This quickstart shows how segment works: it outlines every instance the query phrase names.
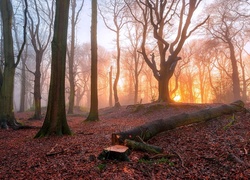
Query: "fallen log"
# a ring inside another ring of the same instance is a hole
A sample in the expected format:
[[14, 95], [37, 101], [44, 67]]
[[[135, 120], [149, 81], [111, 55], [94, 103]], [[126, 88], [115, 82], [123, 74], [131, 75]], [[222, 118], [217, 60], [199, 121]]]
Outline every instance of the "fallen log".
[[160, 147], [152, 145], [139, 142], [138, 142], [131, 140], [127, 139], [124, 141], [124, 145], [134, 150], [142, 150], [147, 152], [154, 153], [158, 154], [163, 152], [163, 149]]
[[161, 119], [153, 121], [126, 131], [112, 134], [112, 143], [113, 145], [117, 144], [121, 144], [123, 145], [125, 140], [127, 139], [134, 140], [138, 139], [138, 137], [144, 141], [148, 140], [154, 136], [159, 133], [179, 127], [195, 123], [203, 122], [223, 115], [228, 114], [232, 114], [232, 113], [240, 111], [244, 109], [244, 103], [240, 100], [239, 100], [227, 105], [225, 104], [224, 104], [217, 107], [209, 108], [204, 109], [196, 112], [189, 113], [185, 113], [167, 118], [165, 119]]

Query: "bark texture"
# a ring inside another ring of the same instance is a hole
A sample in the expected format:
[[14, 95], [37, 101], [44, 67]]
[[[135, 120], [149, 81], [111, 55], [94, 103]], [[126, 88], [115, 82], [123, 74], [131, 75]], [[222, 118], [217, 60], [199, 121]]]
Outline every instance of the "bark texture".
[[228, 105], [225, 104], [217, 107], [206, 109], [201, 110], [196, 112], [190, 113], [189, 114], [185, 113], [163, 119], [156, 120], [134, 128], [127, 131], [112, 134], [112, 144], [124, 144], [126, 139], [135, 140], [137, 140], [139, 136], [143, 141], [147, 141], [148, 140], [159, 133], [179, 127], [195, 123], [203, 122], [212, 119], [226, 114], [230, 114], [244, 109], [244, 104], [242, 101], [238, 100]]
[[18, 128], [19, 124], [17, 124], [14, 114], [13, 105], [13, 94], [14, 86], [15, 64], [15, 59], [13, 45], [12, 26], [13, 14], [13, 10], [12, 6], [11, 1], [6, 0], [2, 0], [1, 2], [0, 0], [0, 7], [1, 15], [3, 26], [3, 36], [4, 64], [3, 73], [1, 69], [0, 74], [0, 126], [5, 129], [9, 127], [13, 128], [14, 129]]
[[65, 107], [65, 76], [66, 56], [67, 34], [68, 20], [69, 4], [69, 0], [62, 1], [58, 0], [56, 2], [56, 12], [54, 30], [54, 35], [52, 43], [52, 54], [51, 75], [50, 88], [49, 93], [48, 106], [46, 116], [41, 130], [37, 133], [36, 138], [55, 134], [58, 135], [63, 135], [72, 134], [67, 123]]
[[97, 0], [93, 0], [92, 3], [92, 16], [91, 35], [91, 103], [90, 112], [86, 120], [87, 121], [97, 121], [99, 120], [98, 107], [98, 69], [97, 64], [98, 60], [97, 45]]

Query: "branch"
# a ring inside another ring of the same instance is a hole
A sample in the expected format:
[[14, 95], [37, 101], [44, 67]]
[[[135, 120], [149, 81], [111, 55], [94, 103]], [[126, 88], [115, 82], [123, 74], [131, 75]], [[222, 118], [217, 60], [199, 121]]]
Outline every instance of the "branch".
[[28, 71], [29, 72], [35, 76], [35, 72], [31, 71], [25, 63], [25, 66]]
[[79, 16], [80, 13], [82, 9], [84, 4], [84, 0], [82, 0], [82, 2], [78, 11], [77, 12], [75, 20], [75, 25], [77, 23]]
[[23, 34], [23, 42], [20, 50], [19, 51], [18, 55], [17, 56], [17, 60], [14, 66], [16, 68], [18, 65], [21, 59], [21, 55], [24, 49], [24, 47], [26, 43], [26, 35], [27, 35], [26, 33], [27, 21], [28, 5], [27, 0], [24, 0], [25, 4], [24, 15], [25, 18], [24, 19]]

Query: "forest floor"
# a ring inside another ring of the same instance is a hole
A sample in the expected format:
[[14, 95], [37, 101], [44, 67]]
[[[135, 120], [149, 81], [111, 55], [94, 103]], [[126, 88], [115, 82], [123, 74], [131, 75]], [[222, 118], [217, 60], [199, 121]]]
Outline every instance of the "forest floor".
[[[157, 157], [146, 152], [134, 151], [129, 155], [130, 162], [121, 162], [114, 160], [105, 160], [103, 161], [96, 159], [103, 149], [111, 145], [111, 134], [114, 133], [124, 131], [151, 121], [176, 115], [184, 112], [187, 113], [214, 106], [219, 104], [177, 104], [172, 106], [147, 104], [141, 109], [136, 109], [123, 107], [118, 109], [112, 108], [100, 109], [100, 121], [91, 123], [87, 123], [83, 122], [86, 117], [86, 113], [78, 112], [74, 115], [67, 116], [69, 126], [73, 132], [73, 136], [49, 137], [37, 139], [33, 138], [38, 131], [44, 120], [28, 120], [34, 112], [16, 113], [17, 120], [27, 125], [35, 126], [38, 128], [17, 130], [17, 131], [11, 129], [5, 130], [0, 129], [0, 179], [89, 179], [93, 180], [100, 179], [130, 180], [134, 179], [138, 180], [171, 179], [250, 179], [250, 113], [242, 112], [235, 113], [234, 115], [227, 115], [205, 122], [182, 127], [161, 133], [149, 140], [148, 143], [164, 148], [164, 154], [169, 154], [169, 158], [163, 157]], [[250, 108], [250, 104], [246, 104], [246, 108]]]

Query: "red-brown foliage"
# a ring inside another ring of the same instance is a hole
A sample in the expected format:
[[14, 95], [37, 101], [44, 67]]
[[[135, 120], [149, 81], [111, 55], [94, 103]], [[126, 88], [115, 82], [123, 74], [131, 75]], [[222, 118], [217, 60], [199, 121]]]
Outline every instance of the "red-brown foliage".
[[[165, 153], [177, 155], [166, 160], [166, 158], [149, 160], [141, 158], [151, 156], [144, 152], [133, 151], [129, 157], [131, 162], [120, 162], [108, 160], [104, 161], [97, 160], [97, 156], [102, 152], [103, 147], [111, 146], [111, 134], [115, 132], [123, 131], [146, 122], [161, 118], [168, 117], [179, 113], [195, 111], [202, 108], [206, 108], [209, 105], [196, 105], [176, 106], [172, 107], [146, 108], [141, 109], [137, 112], [133, 112], [129, 109], [123, 107], [119, 109], [104, 109], [100, 111], [100, 121], [92, 123], [83, 123], [85, 117], [78, 115], [72, 116], [68, 116], [68, 122], [74, 134], [73, 136], [54, 137], [50, 137], [39, 139], [32, 139], [39, 129], [25, 129], [16, 131], [12, 130], [0, 130], [0, 179], [179, 179], [250, 179], [250, 114], [242, 112], [236, 114], [233, 125], [229, 124], [233, 117], [232, 115], [224, 116], [204, 123], [183, 127], [162, 133], [149, 140], [148, 143], [163, 147]], [[43, 121], [27, 120], [33, 113], [16, 113], [17, 120], [30, 125], [40, 127]]]

